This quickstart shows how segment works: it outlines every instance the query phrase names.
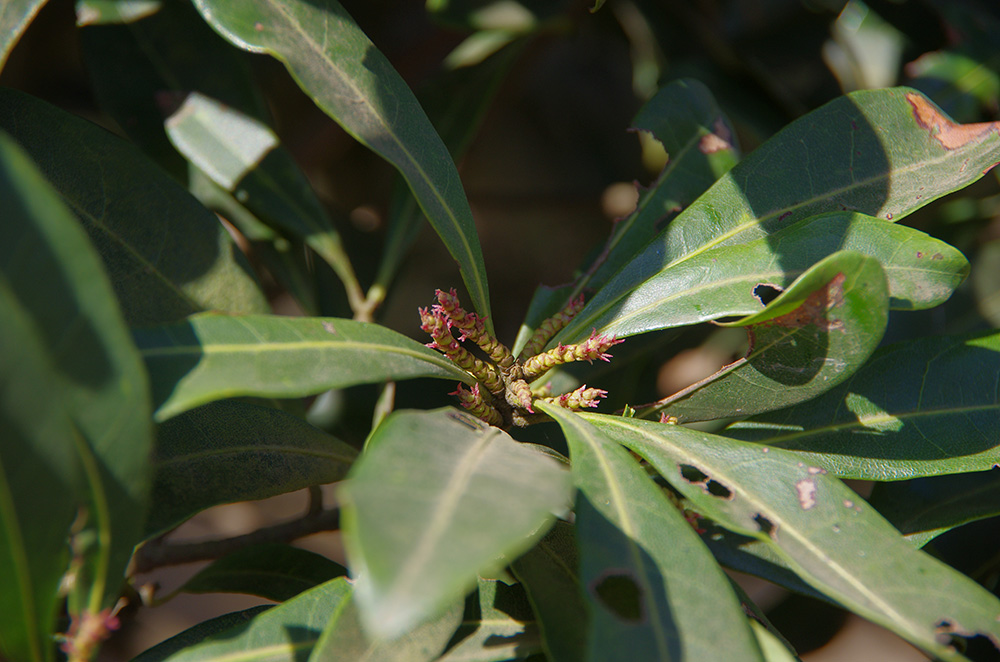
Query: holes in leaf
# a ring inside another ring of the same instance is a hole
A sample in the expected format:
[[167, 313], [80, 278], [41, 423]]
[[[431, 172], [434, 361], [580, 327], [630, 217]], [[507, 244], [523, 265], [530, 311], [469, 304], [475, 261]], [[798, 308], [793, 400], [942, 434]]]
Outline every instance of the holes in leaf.
[[783, 288], [771, 284], [761, 283], [753, 288], [753, 294], [765, 307], [783, 292]]
[[733, 498], [733, 492], [721, 483], [713, 479], [692, 465], [680, 465], [681, 476], [690, 483], [700, 486], [708, 494], [725, 499], [729, 499]]
[[592, 585], [592, 591], [602, 605], [619, 618], [630, 623], [641, 623], [645, 619], [642, 602], [642, 590], [633, 578], [625, 572], [617, 570], [598, 578]]
[[773, 538], [776, 531], [776, 526], [768, 519], [759, 513], [753, 517], [759, 528], [760, 531]]
[[995, 642], [991, 637], [965, 630], [958, 625], [945, 619], [936, 624], [936, 639], [940, 644], [949, 646], [970, 659], [992, 660], [998, 657], [997, 650], [1000, 646], [1000, 642]]

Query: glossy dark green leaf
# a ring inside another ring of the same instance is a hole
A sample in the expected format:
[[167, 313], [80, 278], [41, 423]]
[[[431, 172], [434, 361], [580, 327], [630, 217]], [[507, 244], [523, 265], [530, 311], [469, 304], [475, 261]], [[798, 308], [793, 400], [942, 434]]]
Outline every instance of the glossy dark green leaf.
[[79, 225], [23, 151], [0, 132], [0, 197], [3, 201], [0, 230], [0, 319], [4, 320], [0, 343], [0, 417], [4, 433], [0, 451], [0, 585], [0, 650], [14, 659], [51, 660], [51, 643], [60, 578], [67, 569], [67, 538], [75, 518], [78, 562], [72, 609], [95, 613], [113, 604], [120, 590], [126, 565], [141, 534], [149, 490], [149, 453], [152, 442], [148, 383], [99, 259]]
[[282, 662], [301, 662], [307, 660], [328, 622], [345, 609], [350, 602], [353, 589], [345, 577], [339, 577], [309, 590], [288, 601], [253, 616], [251, 620], [214, 633], [197, 643], [181, 649], [169, 655], [152, 659], [174, 662], [205, 662], [231, 660]]
[[355, 592], [346, 603], [327, 624], [309, 659], [312, 662], [324, 662], [328, 660], [369, 660], [383, 662], [429, 662], [436, 659], [445, 648], [462, 619], [462, 602], [458, 601], [451, 605], [442, 613], [425, 622], [417, 624], [399, 636], [392, 639], [380, 638], [368, 632], [362, 627], [361, 616], [357, 605]]
[[876, 348], [885, 330], [888, 314], [888, 289], [884, 273], [876, 259], [855, 252], [843, 251], [829, 256], [811, 268], [761, 311], [729, 325], [745, 327], [750, 337], [750, 349], [747, 356], [725, 367], [714, 375], [658, 403], [656, 407], [683, 422], [746, 415], [777, 409], [810, 399], [828, 390], [845, 379], [862, 366]]
[[474, 383], [473, 378], [442, 355], [386, 327], [343, 319], [298, 318], [271, 316], [231, 316], [204, 313], [172, 326], [135, 330], [134, 336], [150, 373], [157, 419], [161, 421], [193, 407], [223, 398], [245, 396], [290, 398], [316, 394], [332, 388], [420, 377], [435, 377]]
[[953, 528], [974, 521], [1000, 515], [1000, 467], [987, 471], [917, 479], [909, 481], [876, 484], [868, 501], [915, 545], [922, 546], [937, 536]]
[[523, 659], [542, 650], [541, 639], [529, 604], [521, 585], [509, 585], [501, 581], [480, 578], [474, 600], [475, 608], [470, 616], [468, 607], [461, 627], [453, 638], [463, 637], [439, 658], [439, 662], [502, 662], [508, 660]]
[[567, 333], [575, 340], [587, 336], [594, 327], [600, 333], [623, 337], [655, 330], [759, 312], [764, 306], [760, 289], [766, 288], [778, 292], [788, 287], [806, 270], [827, 256], [842, 250], [859, 252], [877, 259], [882, 266], [888, 281], [891, 308], [907, 310], [930, 308], [943, 303], [968, 274], [969, 265], [962, 253], [953, 247], [920, 231], [851, 212], [833, 212], [805, 219], [764, 239], [708, 250], [655, 275], [640, 285], [623, 301], [611, 302], [607, 289], [597, 294], [591, 303], [595, 309], [605, 309], [604, 313], [586, 318], [586, 329], [576, 322]]
[[[457, 160], [464, 154], [479, 128], [502, 82], [522, 51], [524, 43], [509, 44], [491, 57], [475, 66], [446, 70], [417, 93], [418, 97], [433, 125], [452, 156]], [[375, 287], [388, 288], [407, 252], [415, 240], [424, 220], [424, 214], [403, 179], [393, 188], [387, 220], [388, 229], [385, 248], [375, 281]]]
[[562, 341], [591, 328], [590, 320], [629, 297], [635, 288], [654, 276], [713, 248], [741, 244], [767, 237], [805, 218], [830, 211], [854, 211], [894, 222], [937, 198], [975, 182], [1000, 160], [1000, 124], [956, 125], [919, 93], [905, 88], [862, 91], [840, 97], [790, 124], [745, 158], [677, 217], [603, 289], [601, 307], [590, 304], [582, 311], [573, 328], [556, 338]]
[[327, 581], [346, 574], [346, 569], [337, 563], [313, 552], [277, 542], [246, 547], [216, 560], [201, 570], [179, 588], [179, 592], [194, 593], [211, 593], [215, 592], [240, 593], [257, 596], [278, 602], [286, 601], [301, 593]]
[[249, 266], [217, 219], [130, 144], [92, 124], [13, 89], [0, 89], [0, 123], [29, 154], [83, 224], [102, 259], [129, 325], [171, 322], [199, 310], [214, 309], [240, 313], [265, 312], [268, 306], [249, 270]]
[[564, 512], [570, 500], [569, 474], [559, 462], [515, 441], [502, 431], [454, 409], [425, 412], [401, 411], [389, 415], [374, 432], [339, 494], [343, 505], [343, 528], [351, 573], [358, 577], [358, 599], [365, 628], [380, 636], [394, 636], [433, 616], [460, 598], [475, 584], [476, 574], [505, 556], [515, 556], [532, 545], [552, 521], [552, 513]]
[[912, 546], [865, 501], [822, 468], [803, 462], [799, 454], [700, 432], [680, 426], [594, 414], [579, 415], [602, 434], [642, 456], [701, 513], [732, 530], [765, 542], [804, 580], [849, 609], [893, 631], [944, 661], [964, 659], [940, 640], [941, 633], [980, 634], [1000, 643], [1000, 601], [972, 580]]
[[552, 662], [573, 662], [584, 659], [587, 643], [587, 626], [589, 619], [583, 588], [580, 584], [578, 551], [575, 539], [575, 528], [569, 523], [557, 521], [549, 533], [511, 565], [512, 569], [523, 585], [537, 617], [545, 650]]
[[667, 84], [643, 107], [633, 121], [634, 130], [648, 132], [661, 143], [668, 156], [667, 164], [649, 188], [642, 191], [635, 211], [617, 223], [605, 248], [606, 255], [593, 275], [582, 280], [579, 285], [599, 290], [622, 267], [640, 251], [682, 210], [692, 203], [739, 161], [739, 152], [732, 127], [710, 92], [701, 82], [693, 79], [678, 79]]
[[47, 0], [7, 0], [0, 9], [0, 71], [2, 69], [10, 52], [34, 17]]
[[158, 426], [152, 506], [147, 525], [147, 537], [167, 530], [206, 508], [225, 503], [262, 499], [320, 484], [335, 482], [345, 476], [357, 453], [353, 448], [296, 417], [281, 411], [237, 401], [223, 401], [196, 408]]
[[162, 642], [133, 658], [132, 662], [161, 662], [191, 646], [202, 642], [211, 636], [234, 629], [247, 624], [260, 613], [271, 608], [271, 605], [261, 605], [240, 611], [228, 613], [202, 622]]
[[394, 165], [407, 181], [425, 214], [458, 264], [476, 310], [483, 316], [489, 316], [489, 297], [481, 249], [470, 209], [458, 173], [451, 156], [409, 88], [336, 0], [253, 0], [236, 4], [220, 0], [196, 0], [195, 4], [208, 22], [232, 43], [249, 51], [269, 53], [283, 62], [306, 93], [350, 134]]
[[805, 460], [841, 476], [882, 480], [898, 480], [915, 477], [988, 470], [1000, 461], [1000, 396], [996, 389], [996, 375], [1000, 373], [1000, 333], [990, 333], [956, 337], [938, 336], [894, 344], [878, 351], [858, 372], [838, 387], [808, 403], [753, 418], [729, 428], [725, 435], [795, 451]]
[[574, 481], [577, 488], [576, 525], [580, 559], [580, 582], [589, 607], [587, 658], [597, 660], [672, 659], [705, 659], [762, 660], [756, 641], [727, 579], [678, 509], [671, 503], [628, 452], [575, 414], [540, 400], [536, 405], [559, 422], [569, 443]]

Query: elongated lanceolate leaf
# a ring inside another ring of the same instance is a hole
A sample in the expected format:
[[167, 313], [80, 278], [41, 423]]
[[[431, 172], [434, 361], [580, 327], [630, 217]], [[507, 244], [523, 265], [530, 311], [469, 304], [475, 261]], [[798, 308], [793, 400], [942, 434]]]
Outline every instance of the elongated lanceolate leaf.
[[489, 316], [489, 296], [481, 250], [472, 215], [451, 156], [409, 88], [336, 0], [252, 0], [235, 4], [224, 0], [196, 0], [195, 4], [208, 22], [235, 45], [254, 52], [267, 52], [283, 62], [304, 91], [351, 135], [394, 165], [407, 181], [425, 214], [458, 264], [476, 310], [483, 316]]
[[838, 387], [807, 404], [758, 416], [728, 428], [725, 435], [795, 451], [806, 460], [844, 477], [893, 480], [924, 476], [988, 470], [1000, 462], [1000, 395], [996, 387], [996, 377], [1000, 372], [1000, 332], [956, 337], [932, 337], [894, 344], [878, 351], [858, 372]]
[[[509, 45], [487, 59], [473, 66], [445, 70], [440, 76], [418, 91], [418, 97], [435, 129], [453, 157], [457, 160], [463, 155], [476, 134], [504, 79], [517, 60], [528, 39], [524, 40]], [[400, 178], [392, 191], [388, 212], [386, 244], [375, 280], [376, 286], [387, 290], [407, 252], [416, 239], [425, 218], [419, 204], [412, 194], [404, 179]]]
[[335, 482], [345, 476], [357, 453], [352, 447], [294, 416], [277, 410], [237, 401], [224, 401], [209, 404], [173, 418], [160, 425], [157, 432], [152, 505], [146, 527], [147, 537], [164, 532], [203, 510], [220, 504], [263, 499], [316, 485]]
[[579, 285], [598, 290], [668, 224], [674, 216], [693, 202], [739, 161], [739, 149], [735, 144], [734, 131], [707, 87], [695, 79], [678, 79], [670, 82], [645, 104], [633, 121], [633, 129], [648, 132], [660, 142], [668, 155], [668, 162], [649, 189], [642, 191], [635, 211], [617, 223], [605, 249], [606, 255], [593, 275], [584, 279]]
[[67, 541], [74, 518], [78, 518], [78, 535], [92, 543], [80, 546], [72, 610], [96, 613], [116, 601], [132, 551], [140, 539], [149, 488], [149, 454], [152, 438], [147, 380], [97, 255], [73, 216], [21, 149], [0, 131], [0, 235], [0, 320], [0, 427], [4, 443], [0, 443], [0, 586], [0, 653], [16, 660], [51, 660], [59, 580], [67, 568]]
[[325, 582], [346, 574], [346, 569], [333, 561], [313, 552], [280, 543], [266, 543], [244, 548], [216, 560], [201, 570], [179, 588], [178, 592], [195, 593], [227, 592], [254, 595], [278, 602], [286, 601], [305, 591]]
[[865, 362], [878, 345], [887, 324], [888, 291], [884, 273], [876, 260], [856, 252], [842, 251], [829, 256], [807, 271], [762, 311], [728, 325], [745, 327], [750, 337], [750, 349], [746, 357], [727, 366], [714, 375], [657, 403], [655, 407], [682, 421], [705, 420], [767, 411], [807, 400], [828, 390], [848, 377]]
[[8, 56], [26, 28], [37, 13], [45, 5], [46, 0], [8, 0], [0, 6], [0, 70], [2, 70]]
[[[852, 212], [833, 212], [805, 219], [764, 239], [708, 250], [657, 274], [637, 287], [627, 298], [608, 308], [601, 316], [587, 320], [592, 326], [584, 330], [576, 323], [571, 336], [588, 335], [594, 327], [600, 333], [623, 337], [660, 329], [692, 324], [731, 316], [757, 314], [764, 306], [761, 289], [783, 290], [804, 272], [825, 257], [842, 250], [859, 252], [875, 258], [882, 266], [888, 282], [891, 308], [908, 310], [934, 307], [944, 302], [968, 274], [969, 265], [962, 253], [951, 246], [920, 231]], [[597, 294], [592, 303], [599, 309], [608, 298], [608, 289]]]
[[840, 604], [887, 628], [943, 660], [964, 660], [955, 650], [941, 643], [941, 634], [984, 635], [1000, 647], [1000, 601], [969, 578], [915, 548], [858, 495], [819, 467], [803, 462], [799, 454], [725, 438], [677, 426], [594, 414], [580, 416], [609, 439], [621, 443], [647, 460], [704, 515], [743, 535], [752, 536], [770, 545], [799, 576]]
[[238, 623], [227, 629], [215, 632], [198, 643], [183, 648], [167, 656], [151, 656], [150, 660], [177, 662], [202, 662], [210, 660], [266, 660], [270, 662], [301, 662], [307, 659], [330, 619], [335, 618], [349, 603], [353, 590], [345, 577], [339, 577], [309, 590], [282, 604], [253, 615], [249, 622]]
[[316, 394], [332, 388], [420, 377], [435, 377], [474, 383], [474, 379], [440, 354], [388, 328], [373, 324], [341, 319], [300, 318], [269, 316], [231, 316], [202, 313], [176, 325], [135, 331], [134, 335], [151, 376], [157, 420], [163, 420], [196, 406], [215, 400], [237, 396], [296, 397]]
[[80, 220], [103, 261], [129, 325], [166, 323], [206, 308], [232, 312], [265, 312], [268, 305], [249, 271], [248, 264], [218, 220], [166, 174], [125, 141], [88, 122], [17, 91], [0, 89], [0, 125], [26, 150]]
[[917, 479], [909, 481], [888, 483], [877, 483], [868, 501], [873, 506], [916, 546], [922, 546], [937, 536], [954, 528], [970, 522], [1000, 515], [1000, 467], [987, 471]]
[[536, 405], [559, 422], [569, 443], [574, 481], [577, 488], [576, 525], [580, 559], [580, 579], [589, 608], [587, 659], [593, 660], [678, 659], [761, 660], [760, 652], [730, 584], [685, 518], [624, 449], [575, 414], [540, 400]]
[[570, 501], [569, 473], [555, 460], [515, 441], [505, 433], [454, 409], [424, 412], [402, 411], [389, 415], [373, 433], [342, 490], [344, 536], [352, 573], [357, 577], [357, 593], [363, 624], [374, 634], [391, 638], [436, 615], [474, 586], [477, 573], [504, 557], [519, 554], [543, 534], [555, 513], [564, 512]]
[[956, 125], [919, 93], [905, 88], [860, 91], [835, 100], [793, 122], [744, 159], [687, 208], [606, 286], [601, 305], [590, 304], [580, 314], [573, 328], [555, 339], [562, 342], [593, 326], [592, 321], [630, 296], [634, 289], [657, 274], [713, 248], [744, 243], [766, 237], [805, 218], [829, 211], [854, 211], [894, 222], [933, 200], [974, 182], [1000, 161], [1000, 123]]

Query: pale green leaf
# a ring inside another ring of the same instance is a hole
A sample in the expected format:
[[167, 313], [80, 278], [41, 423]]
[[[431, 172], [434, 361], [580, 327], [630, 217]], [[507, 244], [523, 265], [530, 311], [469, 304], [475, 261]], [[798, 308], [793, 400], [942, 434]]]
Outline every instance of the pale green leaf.
[[570, 499], [569, 475], [560, 463], [511, 439], [507, 434], [453, 409], [426, 412], [404, 411], [393, 413], [375, 430], [339, 494], [342, 501], [345, 542], [352, 572], [358, 579], [358, 598], [364, 625], [374, 634], [392, 637], [433, 616], [464, 595], [475, 583], [477, 573], [505, 557], [515, 556], [532, 545], [552, 521], [552, 513], [565, 511]]

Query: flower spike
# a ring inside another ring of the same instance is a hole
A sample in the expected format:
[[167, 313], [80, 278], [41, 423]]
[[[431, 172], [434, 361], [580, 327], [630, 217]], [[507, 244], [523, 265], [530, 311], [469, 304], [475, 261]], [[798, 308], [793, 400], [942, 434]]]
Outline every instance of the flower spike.
[[560, 311], [540, 324], [520, 354], [518, 358], [523, 360], [539, 353], [550, 339], [567, 325], [584, 306], [584, 296], [581, 294], [572, 300]]
[[497, 393], [503, 392], [504, 386], [495, 368], [475, 357], [461, 346], [451, 333], [443, 313], [437, 310], [429, 311], [426, 307], [419, 309], [422, 323], [420, 328], [432, 336], [433, 341], [430, 347], [441, 351], [457, 365], [470, 373], [479, 381], [483, 383], [490, 392]]
[[448, 292], [441, 290], [435, 290], [438, 303], [434, 308], [446, 316], [449, 326], [459, 329], [461, 333], [459, 340], [472, 339], [502, 370], [510, 367], [514, 363], [514, 358], [509, 349], [486, 330], [484, 320], [474, 313], [465, 311], [460, 305], [456, 291], [453, 289]]
[[595, 329], [588, 339], [581, 343], [570, 345], [560, 345], [556, 348], [547, 352], [532, 357], [524, 362], [523, 371], [526, 379], [531, 379], [539, 376], [557, 365], [573, 361], [586, 361], [591, 362], [595, 359], [610, 361], [611, 355], [605, 352], [611, 347], [624, 341], [613, 336], [598, 336]]

